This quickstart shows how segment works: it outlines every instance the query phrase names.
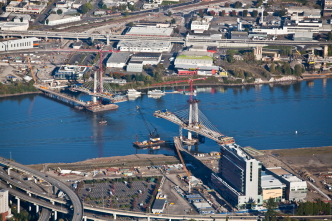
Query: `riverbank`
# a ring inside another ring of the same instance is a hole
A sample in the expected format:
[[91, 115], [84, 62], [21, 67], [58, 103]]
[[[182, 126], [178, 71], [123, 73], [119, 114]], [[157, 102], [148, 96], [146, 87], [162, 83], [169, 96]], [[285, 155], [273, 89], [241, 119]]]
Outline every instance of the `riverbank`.
[[25, 92], [21, 93], [9, 94], [0, 94], [0, 98], [4, 97], [8, 97], [17, 96], [31, 94], [42, 94], [42, 92], [40, 91], [36, 91], [34, 92]]

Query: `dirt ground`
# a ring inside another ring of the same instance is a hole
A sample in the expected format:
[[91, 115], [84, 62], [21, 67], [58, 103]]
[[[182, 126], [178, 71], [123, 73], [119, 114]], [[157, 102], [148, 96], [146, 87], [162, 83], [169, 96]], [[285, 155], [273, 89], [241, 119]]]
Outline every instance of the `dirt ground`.
[[[306, 148], [290, 149], [265, 150], [261, 151], [264, 155], [255, 156], [255, 158], [261, 161], [266, 168], [273, 167], [282, 167], [301, 178], [307, 181], [307, 182], [311, 182], [325, 193], [331, 197], [332, 196], [332, 192], [327, 189], [323, 183], [332, 184], [332, 179], [323, 176], [327, 174], [332, 173], [332, 145], [327, 147]], [[309, 188], [307, 200], [312, 200], [318, 198], [323, 198], [316, 191]], [[309, 181], [310, 178], [315, 181]]]

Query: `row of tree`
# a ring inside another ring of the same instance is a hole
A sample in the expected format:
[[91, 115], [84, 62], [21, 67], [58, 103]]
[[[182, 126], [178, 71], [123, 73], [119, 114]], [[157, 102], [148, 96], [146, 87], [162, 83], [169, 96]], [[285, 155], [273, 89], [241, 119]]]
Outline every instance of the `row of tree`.
[[33, 85], [34, 83], [32, 79], [29, 83], [19, 82], [21, 81], [15, 82], [14, 82], [11, 84], [7, 85], [0, 83], [0, 95], [13, 94], [31, 92], [38, 92], [38, 88], [37, 90]]
[[330, 202], [325, 203], [320, 200], [322, 199], [319, 199], [315, 202], [304, 202], [299, 204], [296, 211], [296, 214], [301, 216], [312, 215], [330, 215], [331, 213], [331, 206]]

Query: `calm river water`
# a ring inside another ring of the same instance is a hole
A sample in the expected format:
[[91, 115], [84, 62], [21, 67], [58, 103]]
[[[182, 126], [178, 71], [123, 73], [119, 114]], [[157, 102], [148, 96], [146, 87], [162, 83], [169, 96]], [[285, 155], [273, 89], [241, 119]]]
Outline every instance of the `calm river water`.
[[[97, 157], [118, 156], [139, 153], [149, 153], [149, 150], [136, 150], [132, 145], [137, 133], [140, 140], [147, 139], [147, 130], [135, 106], [140, 106], [147, 119], [155, 125], [163, 139], [171, 142], [173, 136], [178, 135], [178, 126], [163, 119], [156, 119], [152, 115], [155, 110], [164, 109], [175, 111], [187, 108], [188, 96], [181, 94], [168, 94], [159, 99], [149, 98], [145, 95], [135, 100], [119, 103], [119, 110], [95, 114], [77, 110], [64, 104], [41, 95], [27, 95], [4, 98], [0, 98], [0, 155], [9, 158], [11, 153], [12, 158], [21, 163], [26, 164], [53, 162], [73, 162]], [[201, 100], [199, 108], [223, 134], [234, 137], [240, 146], [251, 146], [258, 149], [272, 149], [310, 147], [332, 145], [332, 79], [307, 81], [285, 85], [269, 85], [238, 87], [223, 87], [215, 88], [207, 87], [198, 89], [197, 98]], [[198, 151], [204, 152], [219, 151], [218, 145], [214, 142], [207, 139], [205, 143], [198, 146]], [[164, 147], [151, 153], [161, 153], [173, 155], [175, 151], [170, 147]], [[89, 96], [82, 94], [75, 94], [82, 100], [90, 100]], [[100, 120], [107, 120], [107, 125], [99, 125]]]

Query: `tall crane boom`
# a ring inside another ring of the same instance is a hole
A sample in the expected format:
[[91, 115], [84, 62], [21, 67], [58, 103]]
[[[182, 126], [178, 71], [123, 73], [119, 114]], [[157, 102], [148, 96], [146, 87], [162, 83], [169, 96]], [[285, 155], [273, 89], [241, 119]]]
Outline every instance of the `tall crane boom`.
[[[147, 123], [149, 122], [147, 121], [139, 106], [136, 106], [136, 108], [139, 112], [147, 129], [149, 132], [149, 137], [151, 141], [155, 141], [160, 140], [160, 137], [158, 133], [157, 134], [157, 130], [151, 123]], [[152, 129], [150, 128], [149, 124], [151, 125]]]
[[181, 83], [186, 82], [190, 84], [190, 101], [194, 100], [193, 99], [193, 90], [194, 92], [193, 86], [193, 82], [199, 80], [206, 80], [206, 78], [197, 78], [195, 79], [180, 80], [178, 81], [164, 82], [162, 83], [152, 84], [152, 86], [157, 86], [161, 85], [170, 84]]

